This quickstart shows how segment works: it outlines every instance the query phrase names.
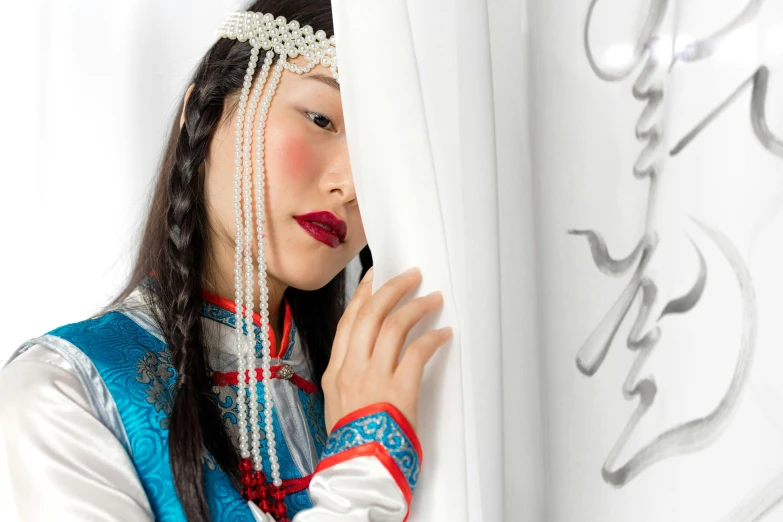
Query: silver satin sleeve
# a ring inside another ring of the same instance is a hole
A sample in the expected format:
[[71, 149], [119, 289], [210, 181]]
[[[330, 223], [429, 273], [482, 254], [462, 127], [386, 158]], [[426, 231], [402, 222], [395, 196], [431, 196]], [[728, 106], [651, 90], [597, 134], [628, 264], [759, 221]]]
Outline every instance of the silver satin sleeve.
[[[313, 504], [312, 508], [301, 511], [293, 518], [292, 522], [399, 522], [404, 520], [407, 512], [407, 505], [403, 495], [393, 478], [386, 469], [374, 456], [362, 456], [352, 458], [317, 473], [310, 483], [309, 492]], [[262, 512], [255, 504], [250, 503], [251, 509], [257, 522], [275, 522], [271, 516]]]
[[98, 416], [74, 368], [59, 354], [42, 345], [33, 345], [0, 371], [0, 464], [0, 499], [8, 499], [0, 509], [0, 518], [4, 521], [65, 521], [151, 522], [154, 518], [147, 498], [124, 446]]
[[[43, 345], [32, 345], [0, 371], [0, 442], [0, 521], [9, 522], [50, 521], [152, 522], [154, 517], [147, 498], [131, 461], [122, 442], [96, 411], [93, 398], [87, 395], [76, 368], [62, 355]], [[312, 478], [309, 491], [314, 507], [297, 513], [292, 522], [363, 521], [382, 522], [403, 521], [407, 510], [406, 501], [392, 476], [376, 458], [363, 456], [351, 459], [319, 472]], [[257, 521], [275, 522], [251, 503], [251, 509]]]
[[356, 522], [399, 522], [404, 520], [408, 507], [403, 494], [390, 474], [377, 458], [370, 456], [355, 457], [318, 472], [310, 482], [309, 493], [314, 507], [300, 512], [294, 517], [293, 522], [329, 522], [333, 521]]

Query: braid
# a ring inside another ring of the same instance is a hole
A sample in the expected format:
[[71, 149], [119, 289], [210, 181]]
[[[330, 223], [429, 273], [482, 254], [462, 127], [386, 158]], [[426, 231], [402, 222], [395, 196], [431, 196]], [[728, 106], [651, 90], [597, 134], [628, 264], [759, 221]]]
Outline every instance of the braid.
[[231, 446], [223, 429], [218, 410], [211, 397], [208, 376], [208, 366], [202, 346], [202, 335], [200, 318], [203, 265], [206, 238], [203, 224], [205, 217], [203, 161], [207, 152], [211, 135], [221, 116], [222, 103], [212, 103], [213, 96], [197, 79], [186, 107], [184, 124], [176, 146], [175, 160], [169, 183], [169, 203], [167, 216], [168, 236], [164, 249], [165, 285], [170, 291], [166, 309], [168, 342], [173, 364], [177, 372], [177, 383], [170, 423], [169, 444], [171, 467], [176, 487], [189, 521], [198, 522], [210, 520], [209, 511], [203, 485], [202, 463], [205, 440], [222, 442], [218, 445], [223, 452]]

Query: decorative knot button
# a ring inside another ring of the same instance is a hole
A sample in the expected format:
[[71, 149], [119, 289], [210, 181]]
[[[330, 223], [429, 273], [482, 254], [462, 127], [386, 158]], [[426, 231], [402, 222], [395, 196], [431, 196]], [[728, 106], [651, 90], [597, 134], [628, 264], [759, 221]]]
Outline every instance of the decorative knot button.
[[287, 380], [294, 376], [294, 371], [292, 367], [287, 364], [283, 364], [277, 372], [276, 375], [278, 379], [283, 379]]

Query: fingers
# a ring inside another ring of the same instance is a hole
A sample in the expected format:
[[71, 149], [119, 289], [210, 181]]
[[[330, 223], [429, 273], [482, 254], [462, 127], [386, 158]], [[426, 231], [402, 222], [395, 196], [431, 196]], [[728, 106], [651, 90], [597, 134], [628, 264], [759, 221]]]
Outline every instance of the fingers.
[[436, 352], [438, 348], [444, 345], [452, 338], [453, 332], [452, 327], [445, 327], [435, 330], [430, 330], [426, 332], [409, 345], [398, 366], [395, 372], [395, 377], [399, 379], [403, 386], [409, 387], [416, 395], [422, 379], [424, 369], [426, 365]]
[[372, 283], [374, 271], [374, 267], [371, 267], [366, 273], [360, 282], [342, 316], [338, 325], [332, 347], [328, 371], [337, 371], [342, 367], [348, 347], [351, 333], [356, 319], [357, 312], [372, 295]]
[[364, 303], [358, 311], [354, 323], [348, 350], [348, 364], [360, 366], [365, 366], [374, 348], [382, 323], [399, 302], [403, 296], [418, 285], [421, 280], [421, 271], [417, 268], [413, 268], [389, 280], [368, 300]]
[[419, 323], [424, 316], [439, 309], [443, 303], [443, 295], [438, 291], [412, 300], [388, 316], [382, 325], [371, 358], [371, 364], [375, 367], [391, 373], [396, 367], [400, 352], [411, 329]]

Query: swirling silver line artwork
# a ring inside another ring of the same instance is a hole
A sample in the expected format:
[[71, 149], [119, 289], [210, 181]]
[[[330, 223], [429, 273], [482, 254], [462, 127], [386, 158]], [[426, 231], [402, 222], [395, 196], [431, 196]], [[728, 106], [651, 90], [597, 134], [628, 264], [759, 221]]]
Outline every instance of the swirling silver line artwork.
[[696, 241], [689, 235], [689, 240], [699, 259], [699, 271], [689, 291], [684, 295], [667, 303], [650, 332], [642, 336], [643, 326], [648, 323], [658, 291], [654, 281], [643, 275], [659, 241], [654, 227], [659, 188], [665, 157], [678, 155], [749, 86], [753, 87], [750, 111], [752, 129], [761, 144], [772, 154], [783, 157], [783, 142], [766, 126], [765, 107], [770, 69], [763, 65], [725, 101], [703, 119], [670, 151], [664, 150], [663, 129], [664, 77], [678, 61], [687, 63], [710, 58], [722, 41], [741, 27], [755, 20], [765, 0], [750, 0], [736, 17], [710, 36], [678, 49], [659, 36], [661, 25], [669, 5], [669, 0], [653, 0], [629, 61], [613, 69], [602, 68], [595, 58], [589, 42], [590, 27], [597, 0], [590, 0], [584, 27], [583, 42], [590, 67], [601, 80], [614, 82], [624, 80], [641, 64], [641, 69], [632, 87], [633, 97], [646, 103], [635, 128], [637, 138], [644, 146], [633, 166], [634, 177], [650, 180], [643, 236], [628, 256], [616, 259], [612, 257], [602, 236], [593, 230], [569, 230], [569, 234], [586, 236], [594, 263], [603, 274], [620, 277], [636, 266], [628, 284], [576, 354], [576, 365], [580, 372], [588, 376], [594, 375], [603, 362], [619, 327], [626, 317], [636, 296], [641, 293], [641, 306], [628, 336], [627, 347], [639, 353], [622, 387], [624, 397], [629, 400], [639, 396], [639, 404], [604, 462], [602, 477], [608, 483], [620, 488], [654, 463], [669, 457], [697, 451], [711, 444], [727, 426], [745, 387], [755, 346], [756, 326], [756, 301], [749, 269], [727, 235], [705, 223], [695, 220], [703, 235], [715, 245], [733, 270], [741, 293], [742, 315], [742, 331], [739, 354], [732, 379], [718, 406], [707, 415], [678, 425], [664, 432], [633, 455], [624, 463], [618, 464], [619, 457], [638, 423], [654, 402], [657, 389], [652, 377], [635, 382], [642, 368], [658, 342], [661, 333], [657, 323], [664, 315], [688, 312], [697, 304], [706, 285], [708, 270], [706, 261]]

